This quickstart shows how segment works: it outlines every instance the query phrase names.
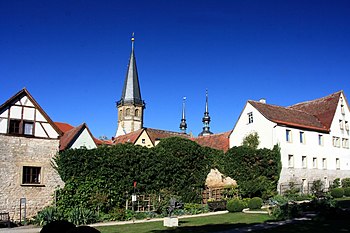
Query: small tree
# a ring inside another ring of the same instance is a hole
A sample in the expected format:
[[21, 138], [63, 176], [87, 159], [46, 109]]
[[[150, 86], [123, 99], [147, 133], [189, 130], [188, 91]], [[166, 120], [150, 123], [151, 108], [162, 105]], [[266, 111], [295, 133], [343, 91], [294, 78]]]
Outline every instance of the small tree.
[[253, 132], [255, 133], [251, 133], [243, 138], [242, 145], [242, 146], [247, 147], [249, 147], [253, 149], [257, 149], [260, 143], [259, 138], [259, 136], [257, 132]]

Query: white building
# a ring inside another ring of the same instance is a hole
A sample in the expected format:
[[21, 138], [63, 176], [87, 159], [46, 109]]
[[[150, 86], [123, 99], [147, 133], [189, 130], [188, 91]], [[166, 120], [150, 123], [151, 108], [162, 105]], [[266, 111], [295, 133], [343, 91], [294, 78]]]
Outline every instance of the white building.
[[340, 91], [325, 97], [293, 105], [294, 106], [284, 107], [267, 104], [264, 100], [260, 101], [248, 101], [245, 106], [230, 136], [230, 147], [236, 146], [240, 146], [244, 137], [253, 132], [257, 132], [259, 136], [260, 142], [259, 148], [271, 148], [278, 143], [281, 150], [281, 155], [282, 169], [279, 181], [278, 189], [291, 181], [302, 184], [304, 190], [308, 189], [312, 181], [319, 179], [325, 182], [326, 187], [336, 178], [341, 178], [350, 177], [349, 123], [350, 119], [349, 105], [343, 92]]

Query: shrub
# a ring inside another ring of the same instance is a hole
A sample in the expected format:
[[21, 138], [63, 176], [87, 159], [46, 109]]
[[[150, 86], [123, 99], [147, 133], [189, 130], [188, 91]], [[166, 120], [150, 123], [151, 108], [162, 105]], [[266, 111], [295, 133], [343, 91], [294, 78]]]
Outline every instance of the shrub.
[[342, 179], [341, 183], [343, 188], [350, 187], [350, 178], [346, 178]]
[[73, 223], [76, 225], [84, 225], [92, 223], [95, 223], [97, 219], [97, 217], [94, 212], [89, 210], [90, 209], [82, 208], [73, 208], [70, 212], [68, 217], [68, 221]]
[[331, 190], [331, 196], [334, 198], [340, 198], [344, 196], [344, 189], [342, 188], [335, 188]]
[[253, 210], [260, 209], [261, 209], [262, 203], [263, 203], [262, 199], [258, 197], [255, 197], [251, 199], [248, 204], [249, 209]]
[[244, 204], [242, 200], [236, 198], [234, 199], [228, 200], [226, 207], [229, 212], [241, 212], [244, 208]]
[[64, 219], [63, 218], [62, 213], [54, 207], [50, 206], [49, 207], [45, 207], [42, 211], [38, 212], [37, 217], [36, 215], [34, 219], [34, 223], [39, 224], [37, 225], [43, 226], [51, 222]]
[[192, 203], [185, 203], [184, 206], [184, 210], [186, 214], [194, 215], [195, 214], [205, 213], [208, 212], [208, 207], [209, 206], [200, 204]]
[[340, 178], [335, 178], [337, 179], [334, 179], [330, 187], [330, 189], [339, 188], [340, 186]]
[[350, 197], [350, 187], [345, 187], [347, 188], [343, 188], [344, 192], [344, 196], [349, 197]]
[[311, 188], [311, 192], [318, 198], [324, 195], [324, 188], [323, 184], [321, 180], [316, 180], [314, 181], [313, 182]]

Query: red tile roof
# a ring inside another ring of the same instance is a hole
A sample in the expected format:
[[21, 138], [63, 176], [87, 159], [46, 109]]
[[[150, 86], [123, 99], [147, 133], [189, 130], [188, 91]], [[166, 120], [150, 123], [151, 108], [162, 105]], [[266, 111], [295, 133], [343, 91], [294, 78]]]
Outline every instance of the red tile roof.
[[123, 135], [119, 136], [115, 138], [114, 139], [114, 144], [131, 143], [135, 144], [137, 140], [142, 133], [144, 129], [139, 129], [139, 130]]
[[85, 128], [89, 131], [88, 132], [93, 139], [95, 143], [96, 144], [97, 144], [89, 129], [85, 123], [82, 124], [76, 127], [73, 126], [69, 124], [60, 122], [55, 122], [55, 124], [64, 134], [61, 136], [60, 141], [59, 150], [61, 151], [69, 148], [75, 141], [78, 138]]
[[67, 123], [58, 122], [54, 122], [57, 127], [63, 132], [65, 133], [66, 132], [74, 128], [75, 127]]
[[248, 101], [251, 105], [257, 109], [261, 114], [271, 121], [275, 122], [275, 123], [289, 126], [314, 130], [324, 132], [329, 132], [330, 128], [337, 106], [341, 92], [337, 92], [328, 96], [314, 100], [296, 104], [289, 107], [284, 107], [267, 104], [255, 101]]
[[164, 130], [149, 128], [144, 128], [133, 132], [129, 133], [128, 134], [119, 136], [114, 139], [114, 143], [116, 144], [123, 143], [131, 143], [135, 144], [138, 139], [143, 132], [145, 131], [149, 137], [154, 147], [156, 140], [157, 140], [165, 138], [174, 137], [176, 136], [181, 137], [189, 138], [190, 136], [189, 135], [177, 132], [168, 131]]
[[327, 130], [330, 130], [331, 125], [342, 91], [341, 91], [334, 93], [325, 97], [310, 101], [308, 101], [296, 104], [289, 107], [290, 109], [294, 109], [302, 111], [312, 115], [316, 117], [324, 126]]
[[199, 144], [199, 145], [209, 147], [216, 149], [221, 150], [225, 152], [229, 149], [229, 135], [230, 135], [232, 131], [230, 129], [230, 131], [222, 133], [215, 134], [204, 136], [200, 136], [191, 140], [193, 140]]
[[152, 141], [153, 145], [155, 145], [155, 141], [158, 140], [165, 138], [174, 137], [178, 137], [189, 138], [191, 137], [187, 134], [176, 132], [163, 130], [150, 128], [145, 128], [146, 131], [149, 136], [151, 141]]

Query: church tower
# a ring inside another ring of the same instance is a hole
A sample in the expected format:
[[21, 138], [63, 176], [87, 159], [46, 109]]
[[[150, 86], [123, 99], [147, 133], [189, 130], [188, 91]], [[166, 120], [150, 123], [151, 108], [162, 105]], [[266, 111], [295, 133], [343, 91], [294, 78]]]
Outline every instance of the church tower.
[[131, 40], [132, 44], [132, 48], [128, 66], [125, 80], [122, 92], [121, 100], [117, 101], [118, 119], [118, 126], [116, 134], [116, 137], [138, 130], [143, 128], [143, 115], [145, 107], [145, 102], [142, 100], [141, 95], [139, 82], [136, 64], [136, 60], [134, 52], [134, 33]]
[[210, 130], [209, 124], [211, 120], [209, 115], [208, 106], [208, 92], [206, 89], [206, 97], [205, 110], [204, 115], [202, 119], [203, 124], [203, 128], [202, 132], [197, 136], [205, 136], [213, 134]]
[[182, 117], [180, 125], [180, 127], [179, 127], [182, 133], [186, 134], [187, 125], [186, 121], [185, 112], [185, 103], [186, 97], [183, 97], [182, 112]]

